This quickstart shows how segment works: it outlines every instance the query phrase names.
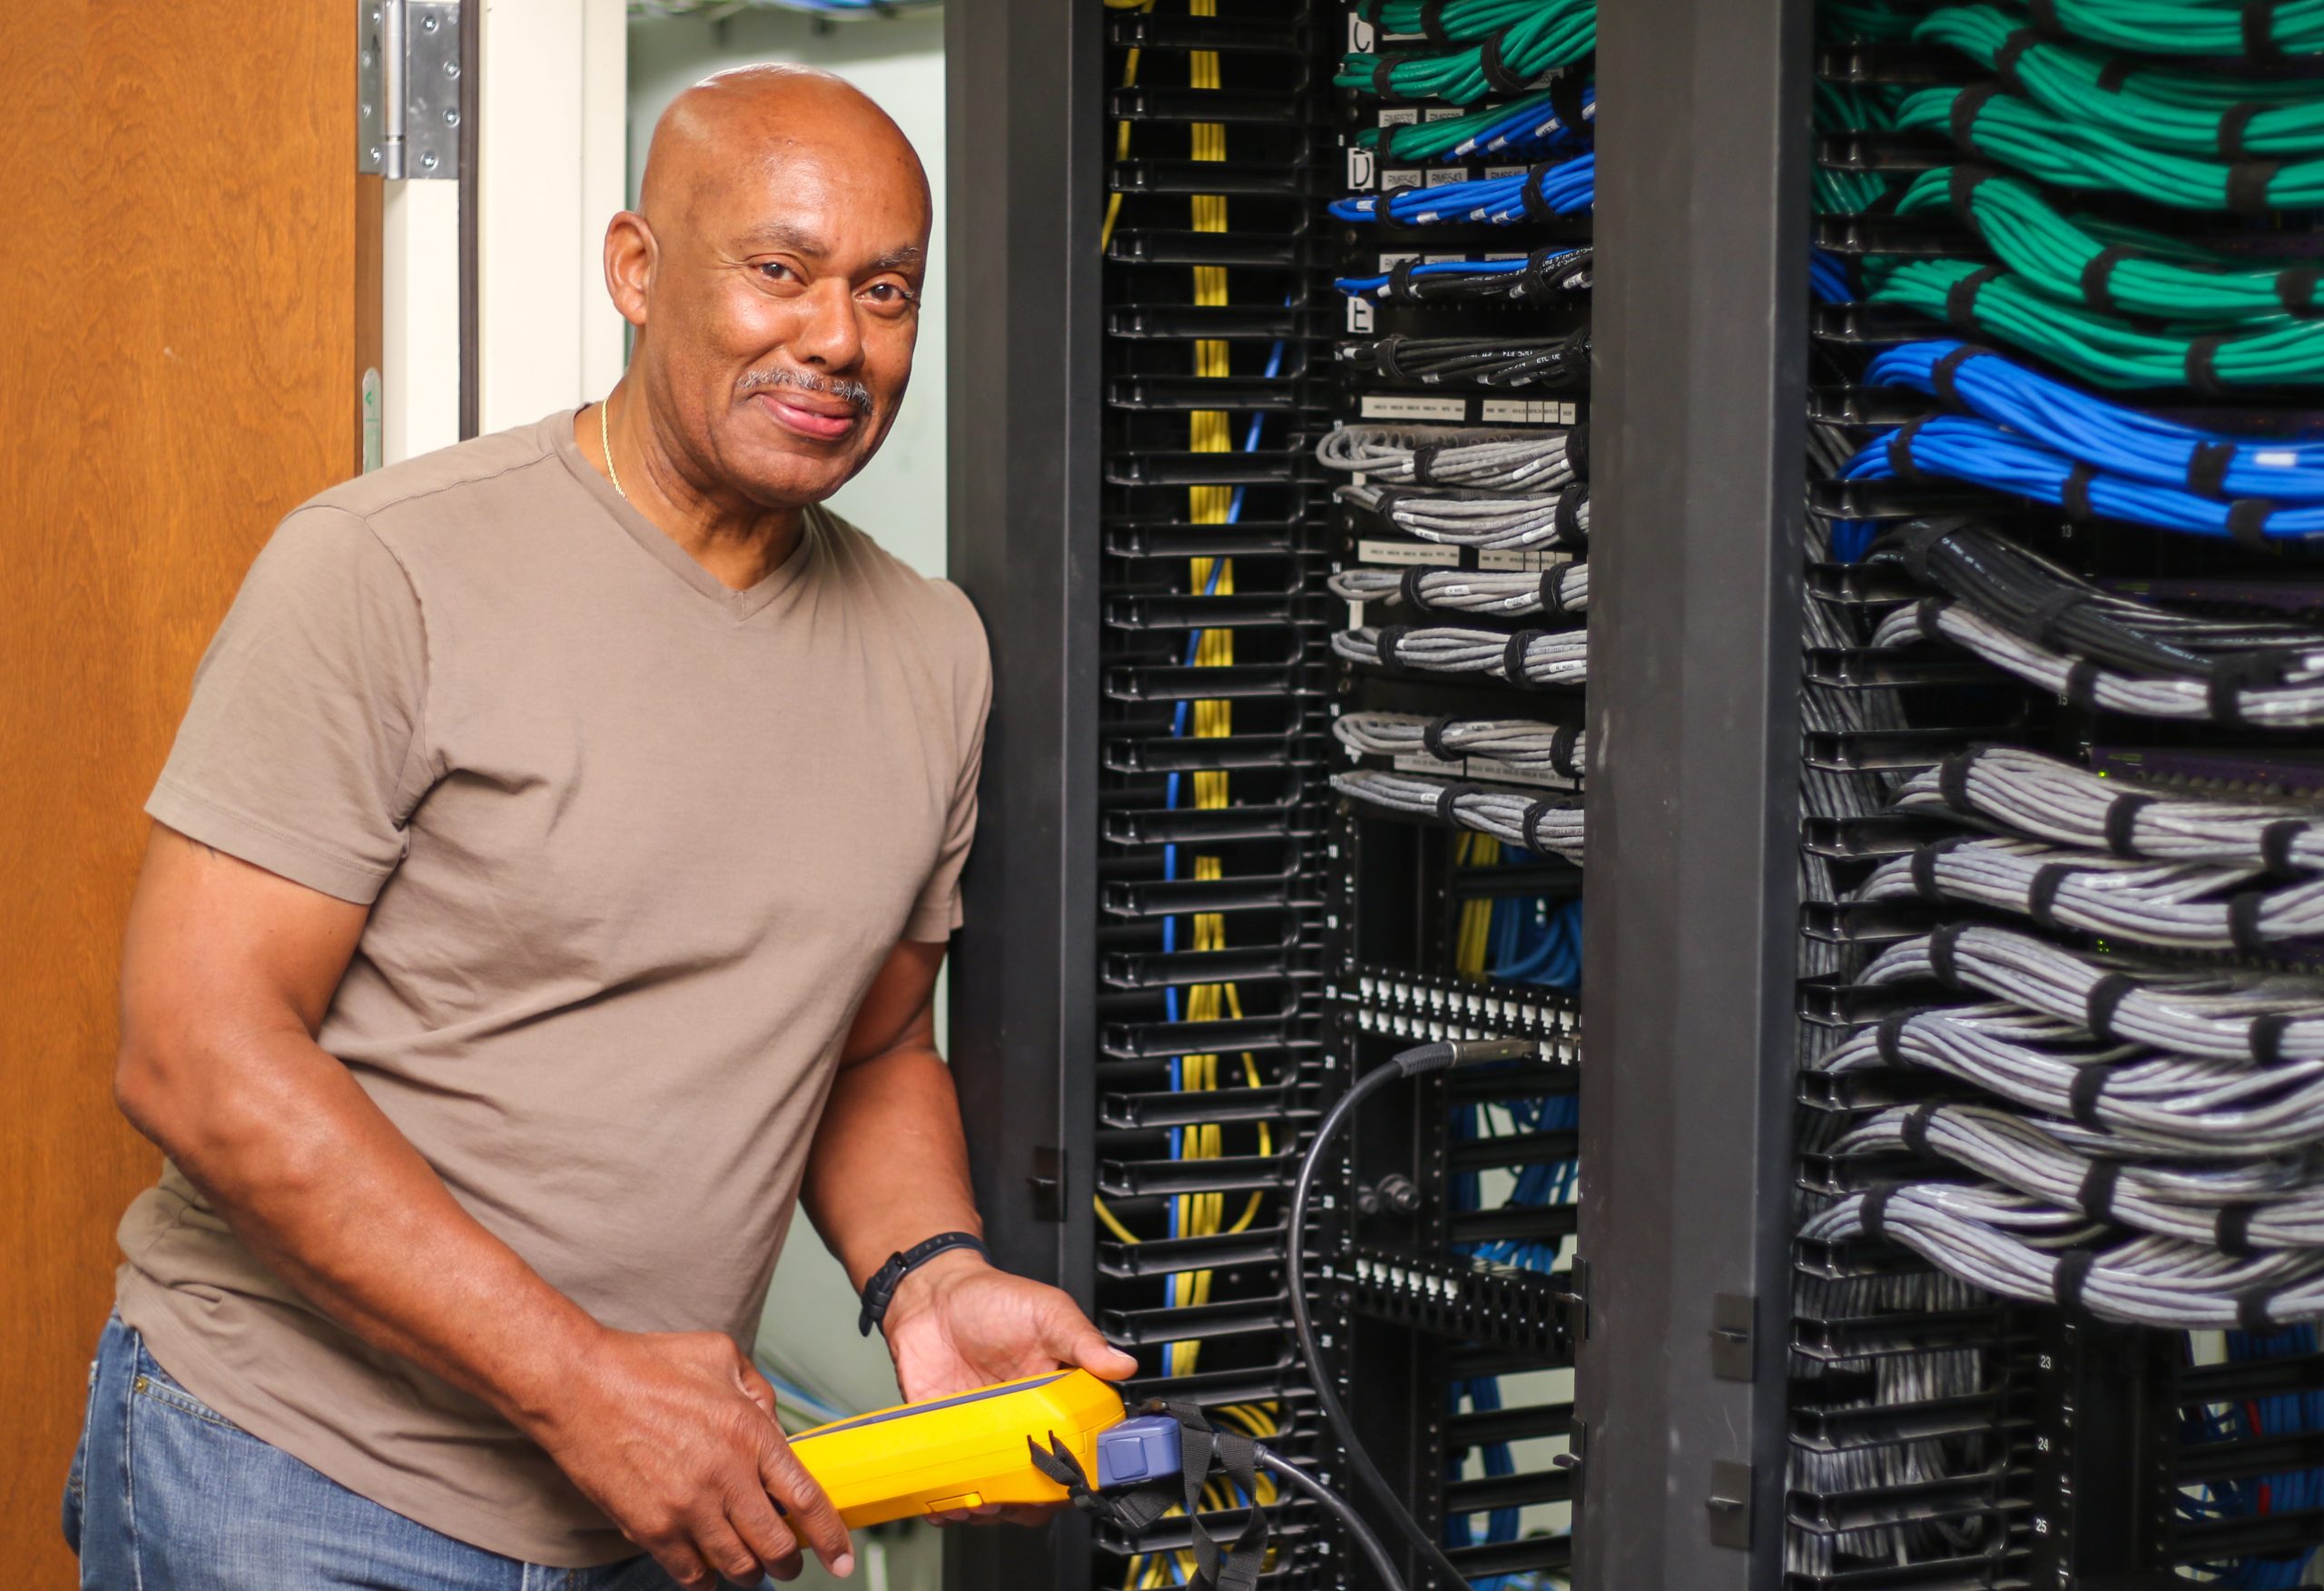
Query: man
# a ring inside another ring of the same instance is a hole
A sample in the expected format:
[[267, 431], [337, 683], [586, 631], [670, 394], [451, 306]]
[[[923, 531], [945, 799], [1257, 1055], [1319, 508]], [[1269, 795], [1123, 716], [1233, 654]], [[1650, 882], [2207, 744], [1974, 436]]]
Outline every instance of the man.
[[[679, 99], [655, 133], [640, 208], [609, 228], [606, 277], [636, 337], [631, 369], [605, 404], [399, 466], [325, 493], [282, 524], [212, 645], [150, 810], [156, 821], [126, 937], [118, 1098], [171, 1164], [123, 1218], [118, 1311], [103, 1341], [65, 1512], [87, 1586], [176, 1591], [697, 1586], [795, 1574], [802, 1546], [848, 1573], [847, 1533], [782, 1441], [771, 1392], [745, 1354], [795, 1197], [861, 1287], [894, 1252], [977, 1226], [954, 1092], [932, 1042], [931, 995], [970, 841], [989, 673], [979, 621], [955, 589], [921, 578], [817, 506], [870, 458], [891, 426], [909, 378], [931, 219], [926, 182], [909, 143], [870, 102], [822, 74], [761, 67], [715, 77]], [[1132, 1371], [1066, 1297], [953, 1246], [901, 1276], [881, 1322], [905, 1397], [920, 1399], [1072, 1362], [1116, 1378]]]

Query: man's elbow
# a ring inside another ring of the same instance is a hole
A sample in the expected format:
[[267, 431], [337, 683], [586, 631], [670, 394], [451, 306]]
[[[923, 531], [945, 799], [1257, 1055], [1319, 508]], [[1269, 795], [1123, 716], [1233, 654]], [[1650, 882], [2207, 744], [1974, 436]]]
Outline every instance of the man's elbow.
[[204, 1161], [248, 1139], [257, 1126], [247, 1079], [237, 1076], [231, 1046], [201, 1019], [180, 1014], [166, 1019], [126, 1015], [113, 1075], [116, 1106], [137, 1131], [181, 1163]]

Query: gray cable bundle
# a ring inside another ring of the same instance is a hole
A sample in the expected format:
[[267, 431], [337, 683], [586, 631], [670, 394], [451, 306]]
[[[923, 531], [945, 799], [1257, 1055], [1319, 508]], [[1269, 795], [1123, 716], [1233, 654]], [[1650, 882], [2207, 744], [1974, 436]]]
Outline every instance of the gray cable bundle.
[[2292, 805], [2205, 799], [2108, 777], [2024, 748], [1994, 745], [1960, 753], [1940, 767], [1915, 775], [1897, 794], [1894, 808], [1902, 812], [1953, 815], [1992, 822], [2053, 843], [2112, 851], [2116, 855], [2283, 872], [2298, 870], [2324, 871], [2324, 812]]
[[1587, 612], [1589, 598], [1589, 565], [1572, 562], [1557, 564], [1541, 572], [1489, 573], [1413, 567], [1400, 572], [1371, 568], [1350, 569], [1329, 576], [1328, 587], [1335, 595], [1351, 602], [1400, 604], [1425, 612], [1466, 613], [1509, 619]]
[[1522, 719], [1437, 718], [1399, 712], [1366, 712], [1344, 714], [1333, 722], [1334, 736], [1354, 751], [1384, 756], [1432, 755], [1443, 758], [1484, 757], [1522, 771], [1579, 779], [1584, 763], [1585, 738], [1580, 731]]
[[1527, 686], [1581, 685], [1587, 678], [1587, 632], [1528, 630], [1511, 634], [1499, 632], [1445, 627], [1419, 628], [1401, 626], [1365, 627], [1334, 633], [1331, 643], [1334, 653], [1346, 661], [1393, 669], [1434, 673], [1482, 673]]
[[1357, 425], [1339, 427], [1323, 436], [1315, 455], [1325, 467], [1364, 475], [1384, 482], [1504, 493], [1538, 493], [1561, 487], [1581, 477], [1585, 428], [1502, 430], [1430, 426], [1395, 427]]
[[2028, 915], [2043, 927], [2082, 930], [2180, 950], [2230, 950], [2263, 956], [2280, 943], [2324, 935], [2324, 878], [2272, 888], [2246, 887], [2267, 875], [2256, 869], [2217, 868], [2199, 863], [2162, 862], [2053, 847], [2029, 840], [1964, 836], [1935, 842], [1880, 865], [1857, 891], [1859, 901], [1918, 899], [1966, 902]]
[[1334, 495], [1340, 500], [1376, 516], [1395, 528], [1421, 539], [1487, 550], [1510, 550], [1548, 546], [1580, 547], [1587, 543], [1590, 518], [1587, 489], [1577, 484], [1548, 496], [1455, 495], [1366, 484], [1338, 486]]
[[1332, 789], [1354, 800], [1403, 814], [1433, 816], [1541, 855], [1555, 855], [1580, 866], [1582, 860], [1584, 819], [1581, 806], [1576, 799], [1539, 799], [1516, 791], [1399, 773], [1357, 771], [1331, 776]]
[[1981, 925], [1950, 925], [1931, 934], [1888, 946], [1865, 970], [1859, 983], [1874, 986], [1933, 979], [1950, 987], [1976, 990], [2074, 1026], [2080, 1033], [2112, 1042], [2148, 1046], [2180, 1055], [2274, 1064], [2288, 1060], [2324, 1061], [2324, 984], [2313, 977], [2252, 973], [2231, 967], [2176, 968], [2123, 955], [2079, 952], [2014, 930]]
[[1901, 1065], [1958, 1079], [2007, 1103], [2054, 1118], [2048, 1129], [2095, 1152], [2102, 1144], [2112, 1152], [2180, 1160], [2233, 1160], [2306, 1153], [2324, 1134], [2324, 1062], [2290, 1059], [2261, 1067], [2246, 1056], [2231, 1059], [2164, 1055], [2144, 1046], [2093, 1043], [2074, 1024], [1996, 1002], [1902, 1014], [1856, 1032], [1816, 1060], [1816, 1069], [1840, 1075]]
[[2102, 710], [2137, 716], [2197, 722], [2216, 718], [2269, 727], [2310, 727], [2324, 723], [2324, 649], [2288, 653], [2282, 659], [2280, 684], [2226, 683], [2215, 692], [2213, 680], [2191, 677], [2150, 678], [2095, 666], [2022, 638], [1958, 604], [1933, 598], [1897, 610], [1881, 623], [1869, 643], [1875, 649], [1896, 648], [1920, 639], [1950, 641], [1998, 667], [2044, 690]]
[[1849, 1196], [1810, 1217], [1800, 1235], [1809, 1242], [1836, 1242], [1861, 1237], [1894, 1239], [1955, 1276], [2003, 1296], [2085, 1310], [2102, 1318], [2146, 1326], [2259, 1331], [2324, 1312], [2324, 1250], [2275, 1250], [2236, 1258], [2208, 1245], [2151, 1234], [2137, 1235], [2102, 1250], [2085, 1246], [2109, 1233], [2080, 1213], [1991, 1184], [1912, 1183]]

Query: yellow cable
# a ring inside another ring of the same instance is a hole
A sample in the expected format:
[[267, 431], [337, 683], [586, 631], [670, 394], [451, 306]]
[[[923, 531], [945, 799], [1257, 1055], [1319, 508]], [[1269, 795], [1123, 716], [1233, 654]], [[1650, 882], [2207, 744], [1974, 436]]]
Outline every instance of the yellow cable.
[[[1101, 226], [1101, 253], [1108, 247], [1125, 196], [1118, 192], [1108, 194], [1107, 208]], [[1115, 159], [1118, 162], [1128, 159], [1131, 135], [1131, 123], [1126, 119], [1118, 122]], [[1122, 87], [1136, 86], [1141, 52], [1135, 47], [1127, 52]], [[1104, 0], [1108, 9], [1152, 10], [1154, 0]]]

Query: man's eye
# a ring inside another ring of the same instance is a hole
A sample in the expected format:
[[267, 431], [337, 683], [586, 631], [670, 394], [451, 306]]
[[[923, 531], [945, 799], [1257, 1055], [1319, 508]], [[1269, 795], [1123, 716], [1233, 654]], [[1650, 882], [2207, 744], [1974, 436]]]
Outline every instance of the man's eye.
[[758, 267], [763, 276], [769, 280], [783, 281], [796, 280], [796, 273], [786, 264], [777, 261], [761, 262]]
[[867, 290], [878, 302], [888, 305], [905, 304], [916, 301], [915, 296], [900, 284], [883, 282], [872, 284]]

